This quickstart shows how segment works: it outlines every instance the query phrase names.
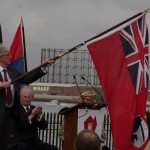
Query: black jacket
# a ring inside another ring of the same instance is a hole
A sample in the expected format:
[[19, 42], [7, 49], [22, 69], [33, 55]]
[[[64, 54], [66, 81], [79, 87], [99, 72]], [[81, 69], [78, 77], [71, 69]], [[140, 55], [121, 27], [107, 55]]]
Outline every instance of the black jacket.
[[[47, 127], [47, 123], [45, 119], [45, 115], [43, 115], [43, 117], [39, 120], [36, 118], [35, 118], [30, 122], [28, 118], [28, 116], [25, 110], [21, 104], [20, 109], [20, 122], [16, 121], [11, 121], [12, 135], [13, 135], [10, 139], [9, 147], [12, 147], [16, 145], [18, 143], [16, 142], [27, 140], [33, 140], [38, 142], [39, 138], [38, 137], [38, 128], [41, 129], [46, 129]], [[35, 106], [31, 105], [30, 109], [30, 113], [29, 113], [30, 115]]]

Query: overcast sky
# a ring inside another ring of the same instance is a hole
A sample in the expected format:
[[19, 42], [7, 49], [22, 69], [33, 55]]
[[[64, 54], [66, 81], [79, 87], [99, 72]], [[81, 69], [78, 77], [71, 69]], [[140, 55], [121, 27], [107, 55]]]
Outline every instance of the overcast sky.
[[[0, 0], [0, 21], [2, 29], [3, 37], [3, 41], [5, 45], [10, 46], [13, 40], [13, 38], [20, 22], [21, 15], [23, 18], [25, 29], [26, 44], [28, 65], [29, 70], [40, 65], [41, 48], [58, 48], [69, 49], [83, 42], [111, 27], [132, 16], [150, 7], [150, 0]], [[147, 16], [149, 28], [150, 28], [150, 12]], [[83, 49], [82, 47], [79, 49]]]

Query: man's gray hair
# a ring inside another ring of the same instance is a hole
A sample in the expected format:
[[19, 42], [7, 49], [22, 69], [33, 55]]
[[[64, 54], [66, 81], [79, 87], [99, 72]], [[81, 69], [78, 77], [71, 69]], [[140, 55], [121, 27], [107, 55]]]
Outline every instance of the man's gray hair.
[[22, 96], [24, 88], [25, 89], [26, 89], [30, 91], [32, 94], [34, 98], [34, 92], [32, 88], [30, 87], [32, 86], [26, 85], [25, 85], [21, 87], [20, 92], [20, 96]]
[[0, 44], [0, 57], [4, 55], [5, 52], [10, 50], [11, 49], [7, 47], [2, 44]]

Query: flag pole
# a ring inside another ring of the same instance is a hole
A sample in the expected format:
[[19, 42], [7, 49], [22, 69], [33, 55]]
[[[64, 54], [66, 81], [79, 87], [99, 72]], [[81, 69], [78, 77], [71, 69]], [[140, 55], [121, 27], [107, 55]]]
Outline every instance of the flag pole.
[[24, 26], [23, 19], [21, 15], [21, 22], [22, 32], [23, 44], [24, 50], [24, 54], [25, 68], [25, 69], [26, 74], [28, 70], [27, 67], [27, 62], [26, 49], [25, 37]]
[[130, 21], [141, 15], [150, 11], [150, 7], [149, 9], [146, 9], [146, 10], [135, 15], [129, 18], [114, 26], [99, 34], [95, 36], [90, 39], [89, 39], [83, 43], [88, 43], [88, 42], [93, 40], [111, 31], [117, 28]]
[[4, 43], [3, 42], [2, 33], [1, 27], [1, 23], [0, 26], [0, 44]]
[[81, 43], [76, 46], [61, 54], [53, 58], [55, 60], [73, 51], [74, 50], [78, 49], [79, 48], [84, 45], [90, 41], [91, 41], [109, 32], [115, 29], [128, 22], [141, 15], [150, 11], [150, 8], [145, 10], [144, 11], [137, 14], [129, 18], [114, 26], [99, 34]]
[[[54, 62], [55, 61], [60, 58], [69, 53], [79, 48], [84, 45], [86, 45], [84, 44], [99, 37], [113, 30], [126, 23], [129, 21], [130, 21], [135, 18], [143, 14], [148, 12], [150, 9], [150, 8], [142, 12], [138, 13], [135, 15], [131, 17], [116, 25], [101, 33], [85, 41], [70, 49], [65, 52], [64, 52], [61, 54], [53, 58]], [[15, 79], [16, 80], [11, 81], [11, 84], [13, 84], [19, 80], [34, 72], [39, 69], [49, 64], [47, 63], [49, 62], [46, 62], [41, 65], [35, 68], [27, 73], [22, 75]]]

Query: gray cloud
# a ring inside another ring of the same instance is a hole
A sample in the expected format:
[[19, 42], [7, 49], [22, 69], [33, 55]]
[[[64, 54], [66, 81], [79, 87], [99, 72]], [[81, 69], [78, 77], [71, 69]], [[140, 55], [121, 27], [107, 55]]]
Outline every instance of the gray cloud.
[[[150, 6], [150, 1], [148, 0], [143, 1], [139, 0], [84, 0], [0, 0], [0, 22], [2, 26], [4, 44], [5, 43], [10, 46], [17, 28], [20, 22], [21, 15], [23, 16], [25, 28], [26, 44], [27, 51], [28, 67], [31, 69], [39, 65], [40, 63], [40, 58], [41, 48], [71, 48], [84, 41], [98, 34], [107, 29], [128, 18], [137, 13], [146, 9]], [[150, 17], [148, 13], [148, 22], [150, 25]]]

